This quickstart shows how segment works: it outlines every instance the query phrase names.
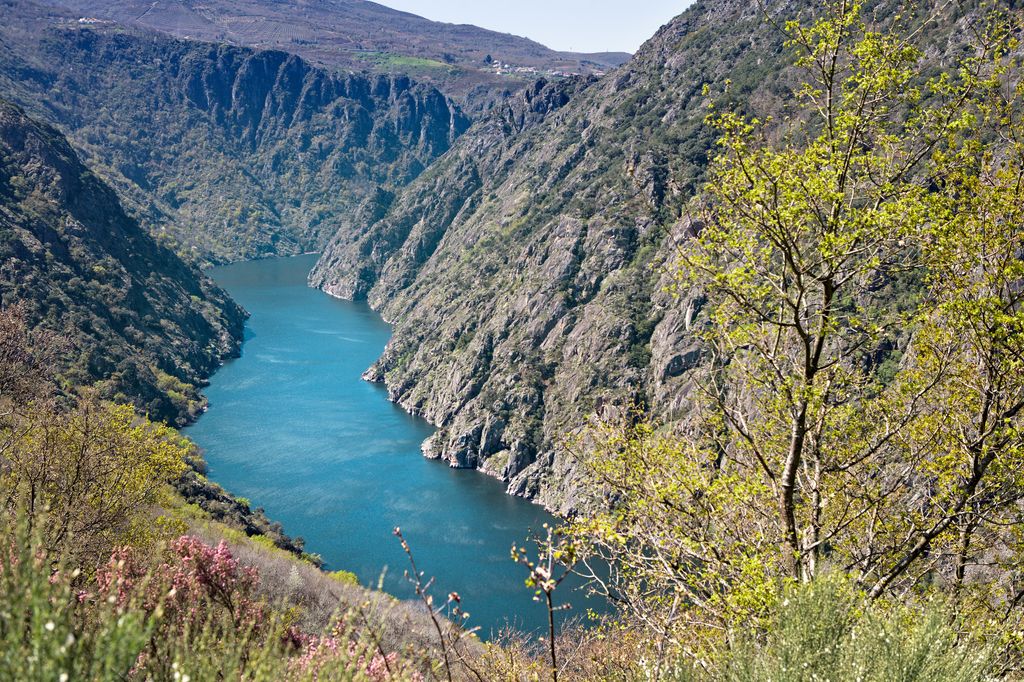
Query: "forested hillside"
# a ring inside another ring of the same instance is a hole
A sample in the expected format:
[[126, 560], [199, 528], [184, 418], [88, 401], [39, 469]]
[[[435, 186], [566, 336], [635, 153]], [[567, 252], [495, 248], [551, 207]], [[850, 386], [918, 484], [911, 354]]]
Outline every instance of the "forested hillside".
[[113, 190], [82, 164], [63, 136], [51, 127], [31, 119], [13, 105], [0, 101], [0, 306], [18, 308], [35, 334], [51, 334], [62, 341], [54, 359], [64, 388], [97, 385], [101, 396], [132, 404], [155, 419], [181, 423], [197, 415], [204, 403], [199, 388], [223, 360], [239, 352], [244, 312], [207, 278], [155, 241], [124, 213]]
[[19, 0], [5, 0], [0, 9], [0, 94], [62, 129], [94, 168], [123, 196], [130, 212], [159, 237], [166, 237], [182, 254], [203, 263], [315, 251], [336, 232], [335, 221], [378, 187], [394, 189], [413, 179], [468, 127], [469, 121], [450, 100], [435, 89], [394, 75], [332, 75], [290, 54], [176, 40], [157, 34], [110, 25], [82, 26], [72, 15]]

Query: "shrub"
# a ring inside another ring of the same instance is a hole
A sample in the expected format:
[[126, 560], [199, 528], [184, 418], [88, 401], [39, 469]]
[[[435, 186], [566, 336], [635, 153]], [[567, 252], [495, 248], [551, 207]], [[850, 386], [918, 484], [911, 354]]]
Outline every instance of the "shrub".
[[281, 680], [412, 680], [423, 679], [394, 653], [385, 652], [372, 631], [350, 626], [357, 618], [338, 618], [326, 635], [309, 635], [291, 625], [289, 615], [255, 599], [255, 590], [259, 577], [254, 569], [242, 567], [223, 543], [213, 547], [187, 535], [172, 543], [164, 560], [149, 568], [134, 550], [118, 549], [92, 582], [65, 560], [46, 552], [38, 530], [30, 531], [26, 516], [21, 514], [15, 532], [4, 539], [5, 552], [0, 553], [0, 680], [36, 681], [109, 680], [180, 682], [223, 679], [274, 682]]
[[725, 655], [720, 674], [713, 677], [729, 682], [744, 682], [750, 680], [771, 680], [775, 682], [801, 682], [815, 680], [858, 680], [864, 682], [971, 682], [989, 679], [994, 672], [992, 650], [969, 639], [962, 640], [948, 611], [936, 603], [922, 606], [868, 603], [842, 578], [833, 576], [788, 589], [761, 631], [744, 633], [734, 648]]
[[27, 522], [23, 517], [18, 523], [13, 537], [5, 537], [0, 554], [0, 680], [36, 681], [103, 680], [125, 679], [151, 635], [152, 623], [143, 613], [136, 611], [127, 612], [120, 606], [101, 600], [87, 602], [79, 597], [80, 573], [64, 560], [50, 555], [37, 543], [28, 542]]
[[328, 575], [331, 579], [346, 585], [358, 586], [360, 584], [357, 575], [351, 572], [343, 570], [339, 570], [328, 573]]
[[48, 550], [74, 553], [87, 563], [108, 554], [113, 546], [127, 542], [145, 543], [153, 532], [144, 510], [156, 501], [164, 486], [184, 473], [187, 450], [173, 430], [138, 417], [130, 406], [109, 404], [87, 395], [71, 410], [63, 414], [44, 407], [31, 410], [6, 433], [9, 442], [0, 471], [0, 489], [4, 490], [9, 514], [21, 508], [31, 516], [46, 510], [49, 522], [42, 538]]

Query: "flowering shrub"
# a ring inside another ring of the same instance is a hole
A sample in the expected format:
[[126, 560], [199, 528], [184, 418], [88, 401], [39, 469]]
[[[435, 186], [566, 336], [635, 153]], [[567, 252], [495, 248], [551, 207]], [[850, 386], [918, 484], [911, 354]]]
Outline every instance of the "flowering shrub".
[[[327, 669], [333, 672], [340, 670], [359, 675], [375, 682], [393, 679], [392, 674], [397, 667], [398, 657], [396, 653], [386, 654], [373, 650], [372, 644], [356, 642], [345, 628], [343, 622], [339, 622], [327, 636], [309, 636], [298, 634], [297, 639], [302, 653], [291, 661], [291, 672], [302, 679], [318, 681]], [[423, 680], [422, 676], [414, 675], [412, 680]]]
[[118, 548], [96, 575], [97, 596], [81, 592], [79, 602], [112, 603], [121, 609], [141, 609], [154, 620], [157, 633], [146, 650], [140, 652], [130, 679], [182, 679], [231, 678], [244, 671], [254, 680], [306, 680], [315, 681], [366, 679], [374, 682], [399, 679], [423, 680], [421, 676], [400, 672], [397, 653], [386, 654], [365, 638], [359, 641], [341, 618], [327, 635], [313, 635], [284, 624], [282, 617], [256, 598], [260, 578], [257, 570], [241, 565], [222, 540], [215, 548], [192, 536], [182, 536], [170, 545], [167, 560], [149, 569], [132, 548]]
[[125, 606], [135, 599], [147, 612], [162, 611], [164, 624], [196, 626], [208, 616], [211, 609], [221, 608], [227, 611], [235, 627], [257, 630], [266, 618], [265, 608], [253, 598], [260, 579], [255, 569], [240, 566], [224, 542], [212, 547], [191, 536], [183, 536], [172, 543], [170, 559], [151, 571], [137, 560], [131, 548], [118, 548], [108, 562], [97, 574], [97, 586], [102, 594], [115, 597], [119, 605]]

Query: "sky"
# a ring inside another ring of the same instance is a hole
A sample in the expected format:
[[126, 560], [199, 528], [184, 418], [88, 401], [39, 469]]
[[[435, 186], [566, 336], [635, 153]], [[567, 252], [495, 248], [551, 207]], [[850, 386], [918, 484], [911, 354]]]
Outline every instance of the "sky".
[[683, 11], [693, 0], [375, 0], [380, 4], [443, 22], [472, 24], [497, 31], [525, 36], [556, 50], [584, 52], [620, 51], [633, 53], [661, 26]]

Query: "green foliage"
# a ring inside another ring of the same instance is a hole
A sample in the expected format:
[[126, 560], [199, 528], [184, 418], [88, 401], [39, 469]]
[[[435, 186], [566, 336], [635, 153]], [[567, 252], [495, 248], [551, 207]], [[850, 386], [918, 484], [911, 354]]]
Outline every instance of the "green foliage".
[[742, 632], [734, 647], [726, 651], [713, 679], [734, 682], [769, 680], [776, 682], [848, 681], [877, 682], [967, 682], [987, 680], [997, 671], [991, 646], [960, 637], [958, 629], [949, 625], [949, 611], [936, 604], [924, 606], [890, 606], [867, 602], [841, 576], [831, 576], [788, 589], [774, 607], [764, 629], [758, 633]]
[[175, 413], [182, 415], [184, 419], [192, 420], [198, 416], [205, 405], [205, 399], [200, 395], [196, 386], [185, 382], [155, 366], [149, 367], [156, 379], [155, 384], [156, 389], [166, 397]]
[[[899, 16], [883, 25], [869, 23], [859, 2], [826, 2], [819, 21], [784, 27], [806, 81], [796, 92], [797, 111], [784, 121], [760, 120], [732, 110], [708, 119], [722, 134], [708, 183], [688, 218], [692, 238], [679, 253], [677, 292], [708, 299], [703, 318], [695, 324], [707, 361], [694, 375], [688, 418], [672, 433], [630, 420], [594, 427], [584, 465], [611, 504], [608, 512], [575, 522], [577, 535], [617, 565], [610, 580], [598, 582], [655, 635], [661, 653], [683, 650], [698, 661], [721, 640], [721, 633], [766, 616], [779, 589], [836, 571], [848, 572], [871, 600], [948, 591], [957, 608], [976, 617], [956, 628], [993, 628], [1003, 638], [1021, 619], [1014, 579], [1019, 567], [1024, 431], [1020, 422], [1024, 397], [1024, 311], [1020, 292], [1024, 155], [1017, 141], [1023, 136], [1021, 87], [1015, 81], [1013, 22], [995, 13], [955, 72], [926, 75], [922, 55]], [[892, 652], [894, 665], [914, 652]]]
[[42, 682], [81, 680], [103, 681], [125, 679], [135, 664], [139, 653], [149, 640], [153, 627], [152, 621], [140, 612], [127, 613], [103, 599], [87, 607], [78, 598], [79, 571], [66, 561], [50, 555], [31, 542], [26, 518], [22, 516], [14, 527], [15, 535], [4, 537], [4, 550], [0, 562], [0, 679], [7, 681]]
[[397, 72], [415, 74], [421, 71], [442, 71], [447, 72], [453, 70], [452, 65], [433, 59], [411, 56], [388, 52], [361, 52], [356, 54], [357, 58], [370, 64], [377, 70], [384, 72]]
[[346, 585], [359, 586], [360, 584], [358, 577], [355, 573], [343, 570], [337, 570], [327, 574], [331, 579]]
[[58, 413], [44, 407], [30, 410], [9, 427], [0, 484], [5, 493], [7, 515], [23, 508], [31, 517], [45, 511], [48, 520], [43, 537], [48, 552], [67, 552], [87, 559], [98, 557], [116, 545], [128, 542], [144, 544], [152, 534], [146, 515], [146, 507], [157, 502], [159, 492], [185, 472], [188, 449], [174, 430], [137, 417], [131, 406], [116, 406], [87, 396], [72, 410]]

